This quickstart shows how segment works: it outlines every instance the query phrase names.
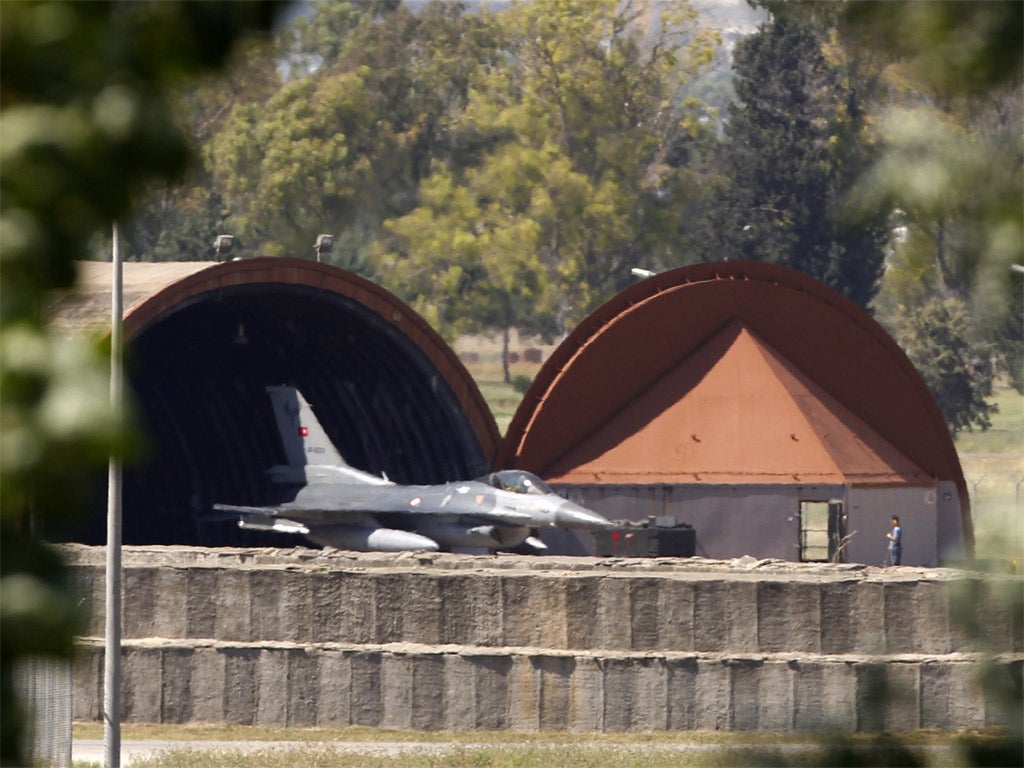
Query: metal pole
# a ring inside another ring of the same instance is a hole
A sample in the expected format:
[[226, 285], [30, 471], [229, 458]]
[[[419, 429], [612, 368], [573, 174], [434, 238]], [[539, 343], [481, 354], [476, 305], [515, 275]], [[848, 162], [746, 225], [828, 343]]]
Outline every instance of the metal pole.
[[[107, 545], [105, 611], [104, 701], [103, 707], [105, 768], [120, 768], [121, 739], [120, 734], [121, 700], [121, 612], [122, 590], [121, 546], [122, 520], [122, 478], [120, 461], [111, 456], [108, 475]], [[115, 412], [121, 411], [123, 395], [122, 335], [123, 294], [121, 236], [119, 225], [115, 222], [112, 231], [111, 344], [111, 364], [110, 397]]]

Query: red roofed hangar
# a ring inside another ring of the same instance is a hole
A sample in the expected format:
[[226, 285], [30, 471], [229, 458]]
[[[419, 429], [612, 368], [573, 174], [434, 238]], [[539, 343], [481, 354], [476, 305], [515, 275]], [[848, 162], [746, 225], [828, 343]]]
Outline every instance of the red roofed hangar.
[[695, 527], [698, 554], [713, 557], [757, 556], [799, 560], [835, 559], [882, 564], [891, 515], [899, 515], [905, 532], [903, 564], [932, 565], [974, 549], [966, 484], [949, 431], [925, 383], [897, 344], [866, 312], [820, 282], [798, 272], [763, 262], [732, 261], [685, 267], [654, 276], [623, 291], [593, 313], [557, 348], [528, 390], [499, 451], [498, 465], [532, 470], [611, 519], [674, 518]]

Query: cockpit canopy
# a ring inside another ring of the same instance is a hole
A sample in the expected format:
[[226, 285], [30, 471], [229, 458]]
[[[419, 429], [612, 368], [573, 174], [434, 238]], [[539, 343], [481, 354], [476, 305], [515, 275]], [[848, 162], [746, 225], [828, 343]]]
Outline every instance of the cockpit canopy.
[[488, 474], [479, 480], [498, 489], [516, 493], [539, 495], [554, 494], [553, 490], [537, 476], [529, 472], [521, 470], [503, 470]]

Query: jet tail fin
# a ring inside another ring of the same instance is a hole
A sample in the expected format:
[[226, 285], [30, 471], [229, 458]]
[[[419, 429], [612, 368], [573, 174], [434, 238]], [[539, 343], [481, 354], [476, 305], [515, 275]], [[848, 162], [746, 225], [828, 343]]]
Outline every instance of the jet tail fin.
[[267, 386], [266, 390], [272, 402], [277, 425], [282, 441], [288, 466], [297, 468], [309, 465], [348, 466], [328, 436], [303, 396], [296, 388], [288, 386]]
[[[326, 477], [344, 476], [350, 482], [358, 482], [370, 484], [387, 484], [387, 481], [349, 466], [326, 433], [309, 404], [298, 390], [291, 386], [267, 386], [266, 390], [271, 400], [287, 463], [270, 469], [270, 475], [274, 482], [286, 484], [302, 484]], [[320, 471], [311, 471], [315, 466]]]

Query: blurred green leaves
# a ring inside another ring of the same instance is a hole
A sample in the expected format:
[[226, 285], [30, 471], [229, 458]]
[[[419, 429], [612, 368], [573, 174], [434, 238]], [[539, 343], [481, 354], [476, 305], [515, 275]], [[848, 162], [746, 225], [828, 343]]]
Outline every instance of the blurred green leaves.
[[953, 92], [976, 95], [1004, 85], [1019, 85], [1024, 45], [1021, 32], [1024, 27], [1024, 5], [1017, 0], [946, 0], [939, 2], [920, 2], [916, 0], [858, 0], [844, 5], [847, 31], [859, 45], [874, 48], [882, 52], [891, 60], [905, 65], [918, 83], [934, 92]]
[[0, 666], [3, 737], [0, 758], [3, 764], [25, 764], [11, 671], [19, 658], [29, 654], [68, 654], [82, 614], [58, 554], [39, 541], [39, 531], [65, 526], [88, 495], [90, 481], [112, 456], [125, 456], [130, 442], [122, 413], [109, 403], [109, 344], [59, 337], [49, 330], [44, 312], [52, 291], [73, 285], [75, 260], [86, 257], [88, 240], [131, 212], [133, 203], [151, 181], [178, 179], [191, 157], [187, 139], [175, 128], [168, 91], [182, 80], [222, 64], [239, 34], [251, 29], [267, 30], [280, 4], [268, 2], [27, 2], [11, 0], [0, 4], [0, 404]]

